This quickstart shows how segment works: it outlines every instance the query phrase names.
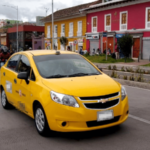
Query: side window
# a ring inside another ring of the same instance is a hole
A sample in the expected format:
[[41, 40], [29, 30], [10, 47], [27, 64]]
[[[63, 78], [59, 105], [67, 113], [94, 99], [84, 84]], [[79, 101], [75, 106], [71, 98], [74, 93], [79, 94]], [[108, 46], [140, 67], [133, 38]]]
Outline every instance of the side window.
[[15, 71], [17, 66], [18, 58], [19, 60], [20, 55], [16, 55], [12, 57], [9, 61], [7, 65], [8, 68]]
[[36, 80], [33, 70], [31, 68], [30, 80], [35, 81]]
[[28, 58], [26, 56], [22, 55], [18, 65], [17, 73], [18, 71], [19, 73], [22, 72], [28, 72], [30, 76], [30, 73], [31, 68]]

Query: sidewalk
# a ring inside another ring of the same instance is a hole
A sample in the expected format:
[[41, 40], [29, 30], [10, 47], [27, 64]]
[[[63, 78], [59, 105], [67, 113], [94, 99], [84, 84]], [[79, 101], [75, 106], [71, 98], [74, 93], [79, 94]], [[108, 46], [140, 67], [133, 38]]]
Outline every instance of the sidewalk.
[[140, 60], [140, 62], [137, 61], [139, 60], [135, 60], [135, 62], [131, 62], [127, 63], [123, 62], [115, 63], [93, 63], [100, 68], [107, 68], [109, 65], [114, 66], [115, 64], [115, 66], [120, 68], [124, 66], [125, 67], [131, 67], [136, 68], [140, 66], [140, 68], [147, 69], [145, 70], [150, 69], [150, 67], [145, 67], [141, 65], [143, 65], [150, 64], [150, 61], [148, 60]]

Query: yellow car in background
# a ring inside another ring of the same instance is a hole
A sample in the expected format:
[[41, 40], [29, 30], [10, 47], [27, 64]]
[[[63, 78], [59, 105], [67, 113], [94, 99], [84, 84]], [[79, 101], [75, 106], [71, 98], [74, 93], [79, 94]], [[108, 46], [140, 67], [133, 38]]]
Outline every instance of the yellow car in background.
[[0, 72], [1, 80], [0, 78], [1, 92], [1, 102], [4, 109], [9, 109], [12, 105], [35, 120], [35, 125], [39, 134], [44, 135], [52, 133], [51, 131], [69, 132], [86, 131], [105, 128], [121, 124], [128, 118], [129, 107], [128, 102], [128, 97], [124, 87], [102, 72], [94, 65], [85, 58], [79, 54], [67, 51], [54, 51], [43, 50], [39, 51], [33, 51], [19, 52], [14, 54], [1, 69]]

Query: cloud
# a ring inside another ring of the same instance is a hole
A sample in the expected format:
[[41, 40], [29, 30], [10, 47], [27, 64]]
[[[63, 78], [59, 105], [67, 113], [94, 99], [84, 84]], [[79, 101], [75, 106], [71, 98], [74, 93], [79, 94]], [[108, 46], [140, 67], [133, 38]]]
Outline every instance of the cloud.
[[[51, 0], [16, 0], [4, 0], [0, 2], [0, 19], [9, 19], [16, 20], [17, 18], [17, 11], [14, 9], [10, 7], [4, 7], [3, 5], [15, 6], [19, 6], [18, 7], [19, 20], [28, 21], [34, 21], [36, 20], [36, 16], [46, 16], [46, 12], [45, 8], [49, 8], [47, 15], [51, 14], [52, 10], [51, 3], [52, 5]], [[93, 0], [58, 0], [53, 0], [54, 2], [54, 11], [62, 9], [68, 7], [70, 7], [84, 3], [89, 3], [87, 2], [95, 1]]]

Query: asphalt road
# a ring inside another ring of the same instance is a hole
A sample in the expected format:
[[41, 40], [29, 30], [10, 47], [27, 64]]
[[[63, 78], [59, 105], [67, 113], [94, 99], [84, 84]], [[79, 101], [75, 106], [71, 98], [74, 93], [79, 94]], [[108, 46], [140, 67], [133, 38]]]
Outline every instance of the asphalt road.
[[119, 127], [114, 127], [106, 129], [87, 132], [79, 133], [56, 133], [55, 137], [49, 137], [45, 138], [40, 136], [37, 132], [34, 125], [34, 121], [32, 119], [20, 112], [15, 109], [9, 111], [5, 110], [0, 106], [0, 150], [150, 150], [150, 90], [145, 90], [126, 86], [127, 91], [129, 96], [130, 112], [130, 116], [126, 122]]

